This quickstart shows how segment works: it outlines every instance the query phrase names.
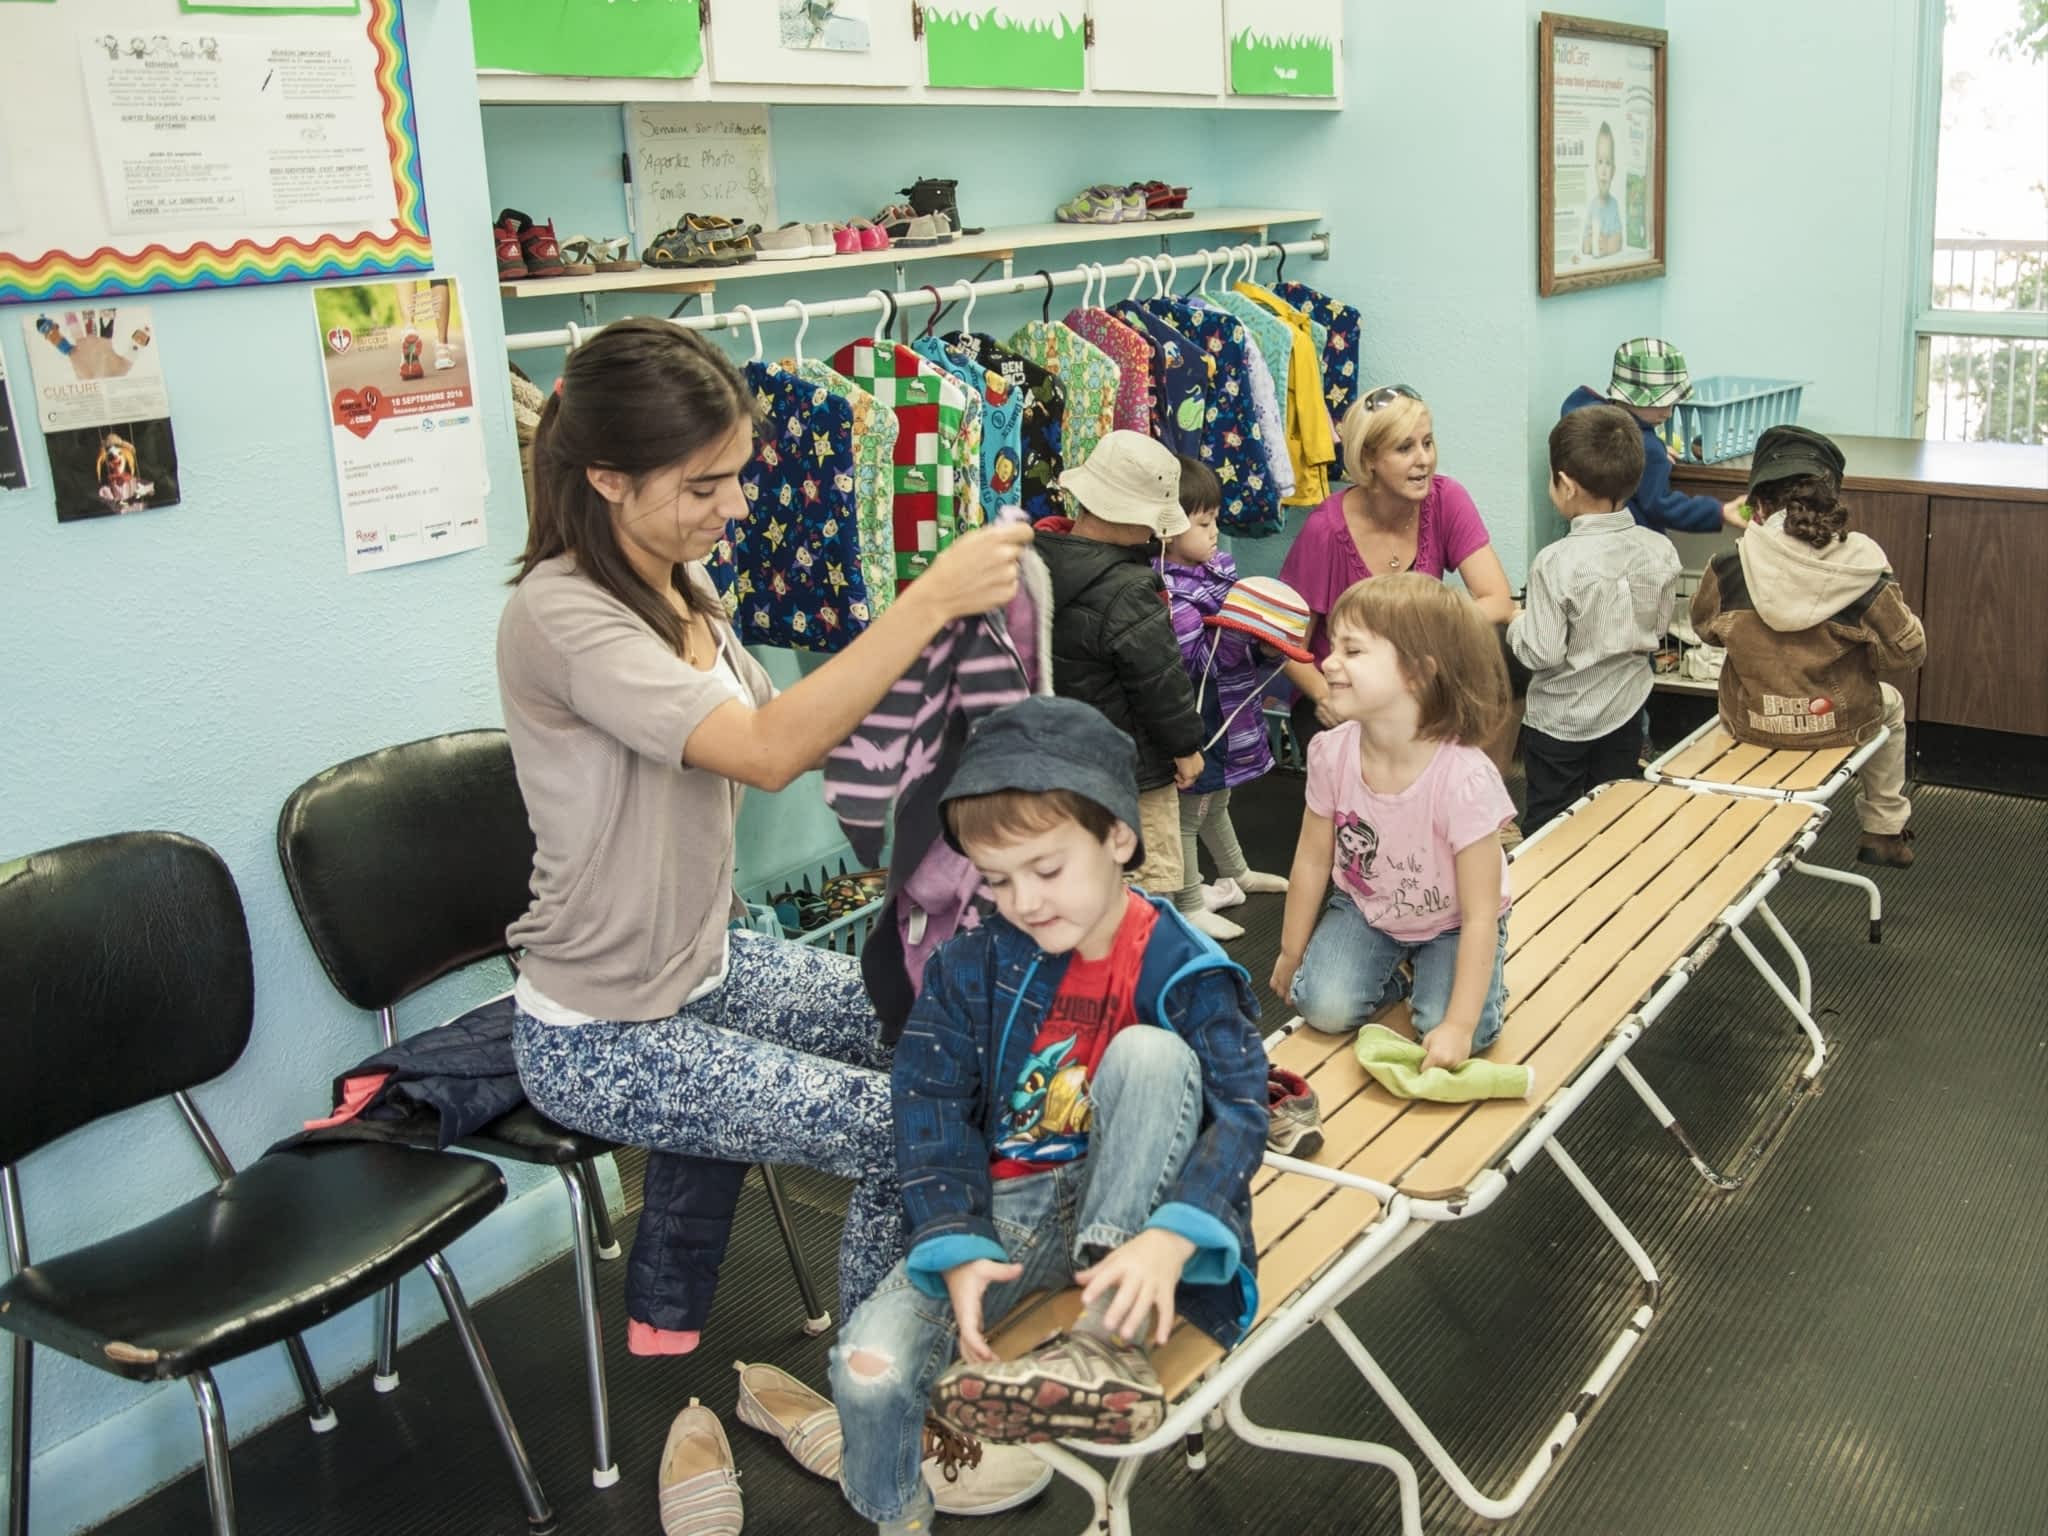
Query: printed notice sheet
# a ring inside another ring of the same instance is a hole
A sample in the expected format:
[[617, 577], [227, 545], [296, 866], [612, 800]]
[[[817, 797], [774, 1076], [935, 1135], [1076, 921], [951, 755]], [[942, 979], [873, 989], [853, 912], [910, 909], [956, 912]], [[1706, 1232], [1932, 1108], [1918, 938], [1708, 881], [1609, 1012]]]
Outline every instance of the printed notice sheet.
[[485, 453], [460, 302], [453, 279], [433, 278], [327, 286], [314, 291], [349, 570], [353, 575], [478, 548], [485, 543]]
[[81, 30], [78, 41], [109, 224], [123, 234], [208, 227], [336, 227], [380, 224], [396, 218], [396, 200], [375, 81], [362, 67], [356, 39], [186, 28], [142, 38]]
[[180, 472], [160, 348], [155, 344], [152, 310], [146, 305], [123, 304], [92, 307], [35, 309], [23, 311], [37, 419], [46, 439], [58, 520], [68, 522], [175, 506], [180, 502]]

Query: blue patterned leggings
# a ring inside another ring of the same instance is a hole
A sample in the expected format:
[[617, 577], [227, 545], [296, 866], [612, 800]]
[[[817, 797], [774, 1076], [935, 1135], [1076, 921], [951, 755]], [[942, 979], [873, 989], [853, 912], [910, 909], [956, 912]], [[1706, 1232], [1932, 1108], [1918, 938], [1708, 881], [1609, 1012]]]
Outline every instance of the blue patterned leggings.
[[790, 1164], [822, 1170], [854, 1180], [840, 1251], [840, 1304], [847, 1315], [868, 1296], [905, 1250], [902, 1206], [895, 1165], [888, 1047], [883, 1046], [856, 960], [792, 942], [734, 931], [726, 980], [716, 991], [663, 1020], [550, 1026], [521, 1012], [514, 1037], [519, 1076], [532, 1104], [561, 1125], [623, 1144], [739, 1162]]

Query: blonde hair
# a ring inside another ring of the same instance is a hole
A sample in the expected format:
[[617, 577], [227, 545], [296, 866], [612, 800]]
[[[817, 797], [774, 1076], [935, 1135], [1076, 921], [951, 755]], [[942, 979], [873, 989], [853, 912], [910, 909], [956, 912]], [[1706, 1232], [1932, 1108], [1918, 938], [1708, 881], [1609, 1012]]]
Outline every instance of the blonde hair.
[[1397, 396], [1376, 410], [1366, 411], [1362, 400], [1353, 404], [1341, 420], [1338, 431], [1343, 472], [1352, 484], [1363, 486], [1368, 483], [1370, 464], [1414, 429], [1430, 413], [1426, 402], [1407, 396]]
[[1367, 631], [1392, 646], [1419, 707], [1418, 736], [1474, 744], [1488, 740], [1503, 722], [1511, 703], [1511, 690], [1498, 632], [1468, 594], [1422, 573], [1410, 572], [1367, 578], [1342, 592], [1325, 621], [1332, 637], [1346, 629]]

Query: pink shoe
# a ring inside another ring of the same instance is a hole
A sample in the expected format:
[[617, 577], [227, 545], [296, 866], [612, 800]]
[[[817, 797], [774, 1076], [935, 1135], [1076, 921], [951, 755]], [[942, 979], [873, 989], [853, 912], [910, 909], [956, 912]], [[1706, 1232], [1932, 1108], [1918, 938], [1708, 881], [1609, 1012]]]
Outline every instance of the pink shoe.
[[860, 234], [847, 225], [834, 225], [833, 230], [834, 249], [837, 255], [854, 255], [859, 253], [861, 249]]
[[850, 227], [855, 231], [862, 251], [877, 251], [890, 248], [891, 242], [885, 230], [868, 219], [857, 218], [850, 221]]
[[640, 1356], [684, 1355], [693, 1352], [699, 1345], [701, 1336], [698, 1331], [679, 1331], [658, 1329], [649, 1324], [628, 1318], [628, 1352]]

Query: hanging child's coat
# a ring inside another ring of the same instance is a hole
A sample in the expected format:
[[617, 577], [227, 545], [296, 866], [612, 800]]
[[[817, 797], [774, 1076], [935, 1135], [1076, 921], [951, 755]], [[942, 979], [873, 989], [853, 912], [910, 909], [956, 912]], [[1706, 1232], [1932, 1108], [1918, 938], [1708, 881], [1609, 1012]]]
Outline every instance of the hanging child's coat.
[[998, 374], [1022, 400], [1019, 430], [1021, 461], [1021, 503], [1033, 518], [1058, 510], [1057, 482], [1066, 465], [1063, 432], [1065, 413], [1065, 389], [1060, 379], [1037, 362], [1014, 353], [986, 334], [959, 332], [944, 337], [949, 347], [971, 358], [989, 371]]
[[1339, 422], [1357, 394], [1359, 352], [1362, 341], [1362, 324], [1359, 312], [1351, 306], [1297, 282], [1282, 281], [1275, 284], [1275, 292], [1328, 329], [1322, 347], [1325, 396], [1333, 423]]
[[898, 587], [916, 578], [952, 540], [960, 526], [959, 441], [966, 396], [958, 382], [905, 347], [865, 339], [840, 349], [831, 365], [895, 414], [899, 430], [894, 456], [895, 493], [892, 510]]

